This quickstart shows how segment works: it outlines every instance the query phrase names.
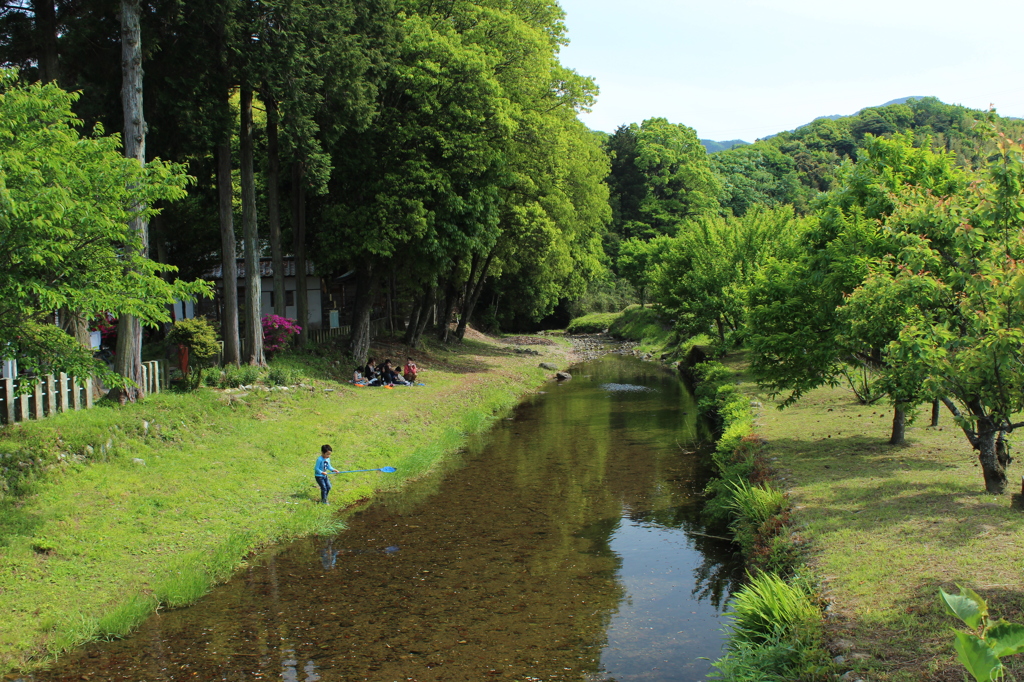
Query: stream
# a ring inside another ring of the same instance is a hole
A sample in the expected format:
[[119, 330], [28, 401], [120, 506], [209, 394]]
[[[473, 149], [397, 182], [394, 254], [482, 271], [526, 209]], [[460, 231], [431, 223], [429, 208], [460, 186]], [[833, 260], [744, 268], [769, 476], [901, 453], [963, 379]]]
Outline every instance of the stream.
[[666, 368], [630, 357], [611, 355], [573, 367], [571, 381], [549, 384], [477, 437], [435, 474], [384, 494], [348, 519], [348, 528], [335, 537], [307, 538], [255, 556], [248, 567], [190, 608], [156, 614], [126, 640], [93, 644], [61, 659], [55, 667], [23, 678], [23, 682], [58, 680], [122, 680], [140, 682], [198, 680], [369, 681], [373, 682], [482, 681], [686, 682], [703, 679], [722, 650], [725, 606], [744, 572], [734, 546], [703, 526], [699, 517], [708, 472], [698, 449], [705, 437], [698, 425], [694, 400], [677, 376]]

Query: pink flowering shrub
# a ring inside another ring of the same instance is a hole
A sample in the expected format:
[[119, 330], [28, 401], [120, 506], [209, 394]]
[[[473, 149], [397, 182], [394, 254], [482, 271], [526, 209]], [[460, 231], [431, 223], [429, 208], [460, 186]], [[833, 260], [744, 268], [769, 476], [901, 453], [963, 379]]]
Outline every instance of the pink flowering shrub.
[[261, 320], [264, 340], [264, 352], [268, 355], [272, 355], [286, 348], [292, 338], [300, 333], [302, 328], [298, 325], [296, 320], [272, 314], [264, 316]]

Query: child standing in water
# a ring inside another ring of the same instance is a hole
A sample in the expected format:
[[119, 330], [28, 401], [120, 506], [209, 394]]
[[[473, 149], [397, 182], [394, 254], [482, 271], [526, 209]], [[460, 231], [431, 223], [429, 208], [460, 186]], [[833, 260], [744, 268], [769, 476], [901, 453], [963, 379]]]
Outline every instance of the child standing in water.
[[321, 491], [321, 504], [328, 504], [328, 496], [331, 489], [331, 485], [327, 472], [338, 473], [338, 470], [333, 468], [330, 462], [330, 456], [332, 453], [332, 449], [330, 445], [324, 444], [321, 449], [321, 455], [317, 458], [315, 466], [315, 479]]

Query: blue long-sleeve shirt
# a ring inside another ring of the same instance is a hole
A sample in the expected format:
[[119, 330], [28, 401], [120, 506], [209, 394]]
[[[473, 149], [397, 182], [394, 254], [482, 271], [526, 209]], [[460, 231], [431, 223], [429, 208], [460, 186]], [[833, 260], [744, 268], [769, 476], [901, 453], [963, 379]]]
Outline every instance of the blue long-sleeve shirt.
[[327, 472], [335, 470], [331, 464], [329, 458], [322, 455], [316, 460], [315, 471], [315, 476], [326, 476]]

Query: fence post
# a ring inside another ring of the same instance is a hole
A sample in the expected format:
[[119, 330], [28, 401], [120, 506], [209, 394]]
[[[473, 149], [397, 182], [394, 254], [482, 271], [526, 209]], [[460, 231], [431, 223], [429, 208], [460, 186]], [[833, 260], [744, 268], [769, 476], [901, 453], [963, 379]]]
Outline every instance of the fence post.
[[149, 381], [150, 369], [147, 361], [146, 362], [141, 363], [141, 384], [140, 388], [144, 396], [149, 395]]
[[88, 409], [93, 407], [93, 382], [92, 377], [86, 378], [85, 387], [85, 407]]
[[61, 412], [66, 412], [68, 409], [68, 375], [64, 372], [60, 372], [57, 376], [57, 391], [56, 395], [57, 405], [57, 410]]
[[43, 397], [43, 388], [42, 379], [39, 377], [32, 377], [34, 384], [32, 394], [32, 407], [30, 419], [39, 419], [44, 416]]
[[[22, 393], [17, 399], [18, 412], [16, 415], [15, 421], [24, 421], [29, 419], [29, 397], [27, 393]], [[20, 387], [21, 383], [27, 379], [22, 379], [17, 382], [16, 389]]]
[[70, 376], [69, 380], [71, 396], [71, 405], [73, 410], [77, 411], [82, 408], [81, 393], [82, 387], [78, 384], [76, 376]]
[[4, 403], [4, 408], [2, 416], [4, 423], [13, 424], [15, 420], [16, 413], [14, 395], [14, 380], [10, 378], [0, 379], [0, 387], [2, 387]]
[[56, 411], [55, 377], [51, 374], [47, 374], [45, 378], [46, 402], [47, 416], [52, 416]]

